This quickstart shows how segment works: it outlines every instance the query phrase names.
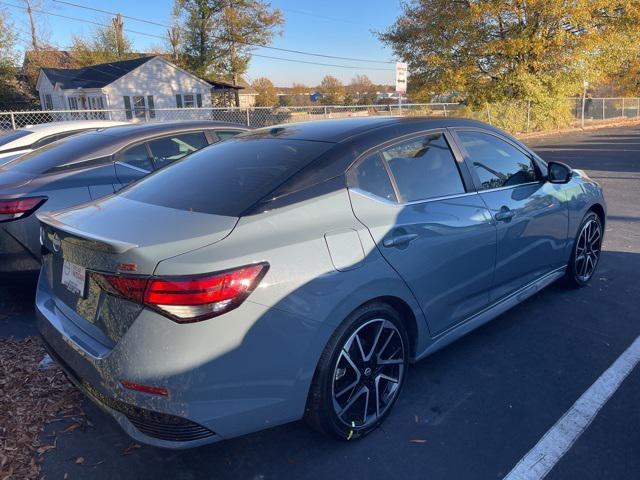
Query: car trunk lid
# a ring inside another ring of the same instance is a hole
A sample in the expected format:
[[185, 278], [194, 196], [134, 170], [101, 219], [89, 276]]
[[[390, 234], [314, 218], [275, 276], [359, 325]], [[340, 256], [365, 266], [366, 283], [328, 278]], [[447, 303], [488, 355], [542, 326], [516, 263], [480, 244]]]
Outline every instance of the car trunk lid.
[[112, 196], [107, 199], [53, 214], [40, 214], [42, 244], [49, 254], [45, 255], [44, 266], [55, 301], [60, 310], [89, 334], [107, 345], [118, 341], [139, 314], [143, 307], [133, 302], [106, 294], [97, 277], [101, 273], [123, 273], [128, 275], [151, 276], [160, 261], [222, 240], [231, 233], [237, 222], [237, 218], [178, 210]]

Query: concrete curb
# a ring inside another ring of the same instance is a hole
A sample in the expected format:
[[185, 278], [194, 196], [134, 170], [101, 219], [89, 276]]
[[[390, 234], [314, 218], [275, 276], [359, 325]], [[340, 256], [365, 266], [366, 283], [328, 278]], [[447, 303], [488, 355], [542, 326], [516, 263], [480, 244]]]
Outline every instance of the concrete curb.
[[515, 137], [521, 139], [532, 139], [569, 133], [584, 131], [604, 129], [609, 128], [613, 128], [621, 126], [640, 125], [640, 118], [637, 119], [625, 120], [613, 122], [601, 123], [594, 125], [590, 125], [583, 127], [572, 127], [550, 131], [536, 132], [521, 134], [516, 134]]

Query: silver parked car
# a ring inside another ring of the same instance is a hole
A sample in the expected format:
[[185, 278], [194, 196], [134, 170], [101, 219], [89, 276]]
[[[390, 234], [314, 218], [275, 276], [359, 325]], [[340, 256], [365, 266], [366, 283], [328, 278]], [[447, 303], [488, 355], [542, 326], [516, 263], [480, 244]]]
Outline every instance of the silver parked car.
[[25, 127], [0, 133], [0, 166], [19, 156], [64, 138], [83, 132], [116, 126], [128, 125], [129, 122], [104, 120], [78, 120], [76, 121], [61, 121], [25, 126]]
[[592, 278], [600, 256], [606, 207], [600, 187], [583, 173], [558, 162], [546, 163], [506, 133], [476, 121], [441, 118], [360, 118], [286, 125], [256, 130], [198, 152], [111, 197], [60, 213], [40, 215], [45, 256], [36, 298], [38, 325], [47, 347], [78, 387], [109, 412], [130, 435], [141, 442], [169, 448], [184, 448], [228, 438], [302, 418], [321, 431], [349, 439], [365, 435], [381, 423], [397, 399], [406, 376], [408, 363], [422, 358], [509, 309], [557, 279], [579, 287]]
[[153, 123], [115, 127], [78, 135], [51, 143], [19, 157], [0, 167], [0, 274], [13, 278], [15, 273], [37, 272], [40, 268], [39, 224], [33, 213], [59, 210], [112, 194], [123, 186], [202, 148], [247, 130], [242, 126], [223, 122], [201, 121], [184, 121], [180, 122]]

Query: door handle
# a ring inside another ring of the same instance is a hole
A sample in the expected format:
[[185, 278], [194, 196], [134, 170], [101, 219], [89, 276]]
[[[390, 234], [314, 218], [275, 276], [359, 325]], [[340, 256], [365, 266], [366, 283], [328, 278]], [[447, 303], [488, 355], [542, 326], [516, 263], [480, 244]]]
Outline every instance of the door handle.
[[501, 221], [508, 222], [515, 216], [515, 212], [504, 205], [495, 215], [496, 222], [497, 221]]
[[396, 247], [408, 244], [409, 243], [417, 238], [419, 234], [412, 233], [407, 234], [399, 235], [388, 238], [383, 241], [383, 247]]

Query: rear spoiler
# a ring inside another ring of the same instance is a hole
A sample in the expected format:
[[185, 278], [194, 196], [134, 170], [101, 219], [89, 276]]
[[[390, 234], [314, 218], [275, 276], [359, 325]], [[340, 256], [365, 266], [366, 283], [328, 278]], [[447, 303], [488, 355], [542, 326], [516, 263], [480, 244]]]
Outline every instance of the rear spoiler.
[[82, 231], [57, 220], [52, 214], [46, 213], [40, 213], [35, 215], [40, 222], [53, 228], [58, 231], [63, 232], [79, 239], [92, 243], [94, 248], [107, 251], [118, 254], [122, 254], [134, 248], [138, 248], [137, 244], [120, 241]]

